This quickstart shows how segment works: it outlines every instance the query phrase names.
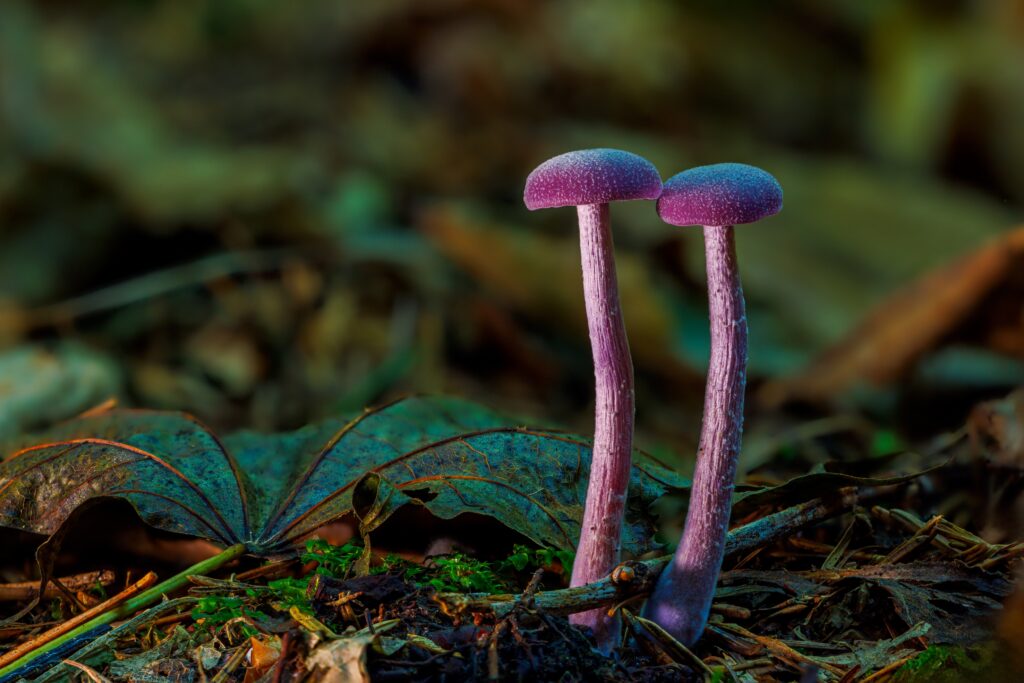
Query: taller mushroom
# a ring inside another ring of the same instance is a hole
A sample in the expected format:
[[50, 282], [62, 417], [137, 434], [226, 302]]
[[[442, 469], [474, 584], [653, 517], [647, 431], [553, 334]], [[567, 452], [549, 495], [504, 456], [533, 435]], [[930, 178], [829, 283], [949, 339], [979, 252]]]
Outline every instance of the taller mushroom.
[[[616, 149], [591, 149], [566, 153], [544, 162], [527, 177], [523, 201], [529, 210], [576, 205], [579, 223], [584, 296], [595, 372], [595, 423], [592, 461], [582, 527], [570, 585], [580, 586], [606, 576], [619, 561], [621, 532], [630, 473], [634, 411], [633, 368], [619, 301], [608, 204], [615, 201], [657, 199], [662, 189], [661, 177], [653, 165], [638, 155]], [[600, 609], [572, 616], [573, 624], [591, 627], [601, 648], [608, 650], [617, 642], [616, 622]]]
[[752, 223], [782, 210], [782, 188], [773, 176], [758, 168], [743, 164], [727, 163], [694, 168], [673, 176], [665, 184], [657, 206], [661, 219], [674, 226], [703, 225], [706, 255], [711, 344], [701, 436], [684, 533], [671, 564], [663, 571], [647, 605], [647, 615], [686, 645], [692, 645], [704, 630], [721, 566], [730, 514], [736, 467], [741, 442], [747, 358], [747, 323], [734, 243], [734, 224]]

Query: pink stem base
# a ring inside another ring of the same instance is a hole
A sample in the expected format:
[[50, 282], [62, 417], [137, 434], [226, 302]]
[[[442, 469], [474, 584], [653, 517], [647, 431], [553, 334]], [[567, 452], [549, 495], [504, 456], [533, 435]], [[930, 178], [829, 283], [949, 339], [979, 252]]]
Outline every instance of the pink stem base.
[[743, 295], [737, 265], [732, 226], [708, 226], [704, 228], [711, 327], [711, 351], [705, 397], [702, 431], [684, 533], [671, 564], [662, 574], [646, 608], [648, 616], [688, 647], [696, 642], [704, 630], [721, 567], [730, 516], [736, 466], [741, 443], [747, 356], [747, 325]]
[[[630, 478], [634, 406], [633, 369], [618, 294], [608, 204], [578, 206], [584, 295], [593, 354], [595, 378], [595, 425], [592, 461], [582, 528], [570, 585], [576, 587], [604, 578], [620, 562], [620, 543], [626, 497]], [[608, 652], [619, 643], [618, 619], [608, 617], [606, 611], [598, 609], [573, 615], [570, 619], [574, 624], [591, 628], [601, 649]]]

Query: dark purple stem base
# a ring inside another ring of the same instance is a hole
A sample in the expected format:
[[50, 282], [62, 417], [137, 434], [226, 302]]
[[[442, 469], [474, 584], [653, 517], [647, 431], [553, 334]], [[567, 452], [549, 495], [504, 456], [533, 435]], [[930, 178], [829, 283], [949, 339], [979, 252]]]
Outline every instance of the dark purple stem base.
[[705, 397], [702, 431], [684, 533], [671, 564], [662, 574], [647, 606], [647, 615], [688, 647], [696, 642], [704, 631], [722, 562], [730, 515], [736, 467], [741, 443], [747, 356], [747, 325], [743, 295], [739, 277], [732, 226], [705, 226], [704, 233], [707, 265], [711, 350]]
[[[578, 206], [584, 293], [595, 372], [595, 424], [592, 461], [581, 535], [573, 568], [571, 586], [576, 587], [604, 578], [619, 563], [621, 534], [627, 491], [630, 477], [634, 406], [633, 370], [619, 301], [608, 204]], [[599, 609], [573, 615], [570, 619], [574, 624], [591, 628], [600, 646], [606, 651], [618, 644], [618, 622]]]

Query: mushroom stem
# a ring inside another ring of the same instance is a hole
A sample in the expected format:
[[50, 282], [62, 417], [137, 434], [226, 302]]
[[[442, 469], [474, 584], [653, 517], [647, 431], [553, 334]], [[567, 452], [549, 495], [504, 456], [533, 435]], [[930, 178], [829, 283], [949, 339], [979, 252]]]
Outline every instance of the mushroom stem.
[[[578, 206], [583, 286], [595, 374], [595, 424], [592, 459], [583, 523], [570, 586], [581, 586], [604, 577], [619, 563], [622, 525], [630, 475], [634, 408], [633, 368], [619, 301], [608, 204], [592, 204]], [[609, 652], [618, 642], [617, 620], [608, 616], [605, 610], [599, 609], [572, 615], [571, 623], [591, 628], [600, 647]]]
[[722, 562], [730, 515], [736, 467], [741, 444], [747, 357], [747, 325], [744, 300], [738, 271], [733, 226], [704, 226], [707, 269], [711, 349], [705, 396], [702, 430], [684, 533], [670, 565], [662, 574], [647, 606], [648, 616], [688, 647], [696, 642], [705, 628]]

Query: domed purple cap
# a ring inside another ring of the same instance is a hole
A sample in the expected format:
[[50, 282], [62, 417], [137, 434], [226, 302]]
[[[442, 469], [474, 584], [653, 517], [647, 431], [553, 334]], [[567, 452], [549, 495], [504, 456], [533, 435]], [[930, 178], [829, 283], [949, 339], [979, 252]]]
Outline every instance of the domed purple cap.
[[620, 150], [604, 148], [574, 151], [551, 158], [536, 168], [527, 178], [524, 194], [525, 205], [531, 210], [556, 207], [600, 204], [624, 200], [655, 200], [661, 192], [662, 186], [660, 175], [651, 163], [638, 155]]
[[724, 163], [693, 168], [679, 173], [665, 182], [663, 191], [657, 203], [657, 211], [662, 220], [673, 225], [725, 226], [754, 222], [779, 212], [783, 204], [783, 189], [772, 175], [754, 166], [736, 163]]

